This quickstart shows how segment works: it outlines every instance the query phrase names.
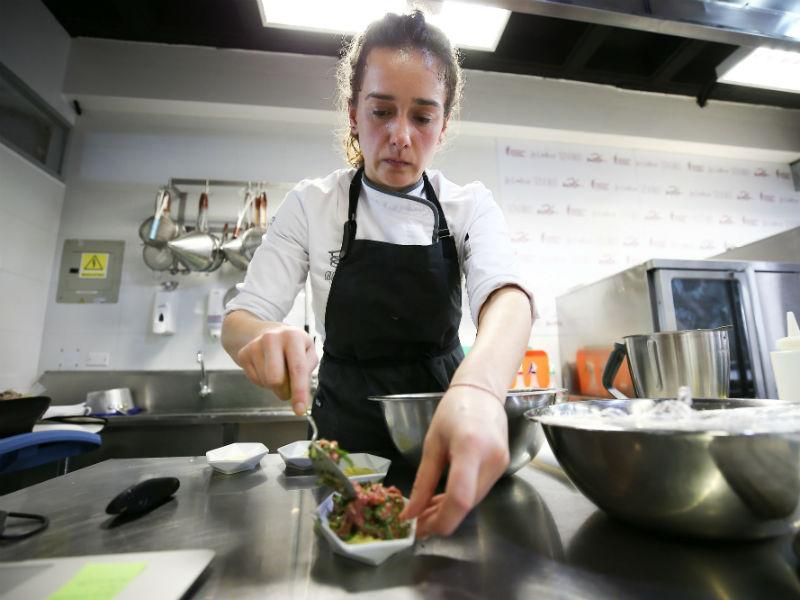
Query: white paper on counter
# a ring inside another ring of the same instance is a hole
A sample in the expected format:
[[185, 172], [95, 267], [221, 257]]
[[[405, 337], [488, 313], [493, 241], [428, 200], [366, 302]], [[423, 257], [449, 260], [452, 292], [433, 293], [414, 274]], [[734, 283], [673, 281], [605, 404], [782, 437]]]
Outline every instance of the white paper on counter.
[[104, 428], [104, 424], [82, 424], [60, 423], [43, 423], [34, 425], [32, 432], [59, 430], [64, 430], [83, 431], [89, 433], [99, 433]]
[[47, 419], [57, 417], [80, 416], [88, 415], [91, 411], [85, 402], [72, 405], [62, 405], [50, 406], [45, 412], [42, 419]]

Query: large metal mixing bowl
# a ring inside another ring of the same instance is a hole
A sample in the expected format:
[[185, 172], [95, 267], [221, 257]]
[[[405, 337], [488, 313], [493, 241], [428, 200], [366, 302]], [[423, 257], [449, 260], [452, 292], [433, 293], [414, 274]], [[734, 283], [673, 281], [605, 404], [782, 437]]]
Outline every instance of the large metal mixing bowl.
[[[435, 410], [444, 392], [380, 396], [370, 397], [371, 400], [380, 402], [390, 435], [395, 445], [405, 459], [415, 464], [420, 464], [424, 439]], [[530, 410], [545, 407], [555, 403], [557, 399], [565, 390], [556, 388], [548, 389], [522, 389], [509, 391], [506, 397], [505, 409], [508, 420], [510, 463], [504, 475], [510, 475], [532, 460], [545, 440], [541, 428], [538, 424], [525, 418], [525, 413]]]
[[[567, 403], [532, 411], [525, 416], [541, 424], [554, 454], [573, 483], [591, 500], [610, 515], [636, 525], [682, 536], [723, 539], [758, 539], [787, 533], [800, 516], [800, 433], [728, 433], [724, 431], [633, 430], [584, 428], [576, 424], [540, 422], [543, 415], [566, 415], [573, 409]], [[779, 400], [695, 399], [693, 408], [701, 410], [775, 405]], [[610, 401], [586, 401], [586, 405], [603, 409], [613, 407], [633, 414], [652, 400], [614, 400]]]

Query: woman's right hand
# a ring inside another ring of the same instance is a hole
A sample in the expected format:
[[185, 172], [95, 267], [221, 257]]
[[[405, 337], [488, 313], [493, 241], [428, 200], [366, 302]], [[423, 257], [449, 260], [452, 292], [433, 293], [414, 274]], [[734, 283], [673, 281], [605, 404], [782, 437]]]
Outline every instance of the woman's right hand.
[[237, 362], [244, 370], [248, 379], [255, 384], [271, 390], [283, 400], [291, 400], [294, 412], [299, 416], [303, 415], [310, 402], [310, 381], [312, 373], [318, 362], [313, 340], [309, 334], [300, 328], [286, 325], [280, 325], [262, 332], [241, 348], [237, 355]]

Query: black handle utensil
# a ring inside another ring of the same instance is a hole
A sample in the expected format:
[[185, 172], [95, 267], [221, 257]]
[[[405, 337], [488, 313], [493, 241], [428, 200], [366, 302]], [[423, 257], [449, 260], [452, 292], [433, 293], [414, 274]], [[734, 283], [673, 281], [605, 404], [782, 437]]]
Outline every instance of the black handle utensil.
[[127, 488], [116, 496], [106, 507], [106, 513], [114, 515], [134, 515], [146, 512], [166, 502], [177, 490], [180, 484], [179, 480], [174, 477], [160, 477], [145, 480]]

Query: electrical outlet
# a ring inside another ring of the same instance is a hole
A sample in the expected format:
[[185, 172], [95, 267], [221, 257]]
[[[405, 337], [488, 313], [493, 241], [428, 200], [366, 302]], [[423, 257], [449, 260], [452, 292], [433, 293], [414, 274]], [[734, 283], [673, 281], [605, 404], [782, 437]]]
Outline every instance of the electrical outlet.
[[105, 352], [88, 352], [86, 358], [85, 365], [93, 367], [108, 367], [110, 363], [110, 357], [109, 353]]

